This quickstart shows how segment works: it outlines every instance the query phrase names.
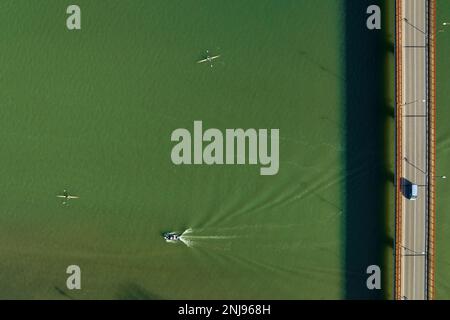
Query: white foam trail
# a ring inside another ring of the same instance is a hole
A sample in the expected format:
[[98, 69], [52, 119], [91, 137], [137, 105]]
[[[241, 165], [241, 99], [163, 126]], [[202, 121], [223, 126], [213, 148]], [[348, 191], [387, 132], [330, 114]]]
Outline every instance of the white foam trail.
[[182, 236], [179, 237], [181, 238], [179, 238], [181, 242], [183, 242], [186, 246], [191, 247], [195, 246], [194, 245], [194, 242], [190, 240], [186, 239]]
[[193, 232], [193, 229], [191, 228], [189, 228], [185, 230], [181, 235], [182, 236], [184, 236]]
[[234, 235], [230, 236], [219, 236], [215, 235], [209, 236], [208, 235], [204, 236], [196, 236], [191, 234], [195, 231], [191, 228], [188, 228], [181, 234], [179, 240], [189, 247], [192, 247], [197, 243], [193, 240], [197, 240], [220, 239], [231, 239], [239, 237]]
[[189, 236], [183, 236], [184, 238], [195, 239], [228, 239], [237, 238], [237, 236], [191, 236], [187, 235]]

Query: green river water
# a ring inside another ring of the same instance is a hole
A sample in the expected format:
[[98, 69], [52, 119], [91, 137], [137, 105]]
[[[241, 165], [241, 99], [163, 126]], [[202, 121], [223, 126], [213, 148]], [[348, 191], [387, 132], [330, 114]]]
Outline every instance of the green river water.
[[[392, 298], [393, 181], [393, 2], [386, 6], [383, 1], [297, 0], [208, 1], [204, 0], [76, 1], [82, 12], [82, 30], [69, 32], [65, 26], [68, 1], [3, 0], [0, 4], [1, 53], [0, 164], [0, 299], [295, 299]], [[170, 160], [172, 131], [178, 128], [192, 129], [194, 120], [202, 120], [204, 128], [276, 128], [280, 130], [280, 170], [276, 176], [260, 176], [258, 165], [176, 166]], [[365, 26], [366, 7], [374, 2], [388, 8], [382, 31], [368, 31]], [[366, 266], [380, 264], [383, 272], [383, 289], [372, 293], [365, 288]], [[66, 289], [66, 266], [79, 265], [82, 271], [82, 290]], [[190, 230], [191, 245], [165, 243], [161, 236], [163, 232]], [[221, 56], [213, 66], [195, 63], [207, 50]], [[65, 206], [55, 196], [64, 189], [81, 197]], [[439, 153], [446, 154], [450, 133], [440, 133]], [[443, 262], [438, 260], [438, 273], [446, 279]]]

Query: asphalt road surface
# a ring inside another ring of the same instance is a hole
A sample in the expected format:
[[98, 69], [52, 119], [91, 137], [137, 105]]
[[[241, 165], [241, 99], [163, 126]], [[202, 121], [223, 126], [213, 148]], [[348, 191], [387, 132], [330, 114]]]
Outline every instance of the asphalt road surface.
[[[403, 142], [402, 151], [403, 158], [402, 183], [403, 197], [402, 202], [403, 228], [401, 256], [402, 261], [401, 278], [401, 294], [403, 299], [414, 300], [427, 299], [427, 219], [428, 211], [427, 204], [428, 191], [427, 168], [428, 140], [427, 125], [428, 121], [427, 92], [427, 38], [428, 4], [427, 0], [402, 0], [402, 38], [403, 108], [402, 118], [403, 124], [402, 138]], [[418, 184], [418, 196], [416, 200], [410, 200], [407, 196], [411, 188], [411, 184]]]

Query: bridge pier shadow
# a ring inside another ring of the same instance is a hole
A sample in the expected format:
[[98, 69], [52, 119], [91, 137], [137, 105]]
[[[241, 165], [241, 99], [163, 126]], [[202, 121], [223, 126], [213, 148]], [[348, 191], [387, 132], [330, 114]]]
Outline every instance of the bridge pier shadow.
[[[385, 87], [387, 75], [386, 67], [388, 54], [393, 54], [392, 47], [386, 44], [386, 30], [370, 30], [366, 29], [367, 8], [374, 4], [380, 6], [383, 18], [387, 17], [385, 0], [343, 0], [343, 10], [345, 15], [344, 30], [345, 34], [344, 53], [344, 85], [343, 92], [345, 105], [343, 119], [345, 126], [345, 134], [343, 138], [345, 149], [344, 161], [346, 174], [345, 188], [343, 201], [345, 208], [345, 219], [343, 223], [344, 245], [345, 282], [343, 296], [347, 299], [383, 299], [387, 297], [386, 286], [393, 285], [387, 282], [386, 274], [391, 266], [386, 265], [384, 250], [393, 239], [387, 236], [386, 227], [387, 197], [389, 197], [386, 186], [393, 181], [393, 175], [388, 166], [386, 139], [388, 121], [393, 121], [393, 114], [387, 98], [388, 93]], [[377, 265], [381, 268], [382, 290], [369, 290], [365, 284], [369, 275], [365, 272], [370, 265]], [[381, 28], [388, 28], [385, 19]]]

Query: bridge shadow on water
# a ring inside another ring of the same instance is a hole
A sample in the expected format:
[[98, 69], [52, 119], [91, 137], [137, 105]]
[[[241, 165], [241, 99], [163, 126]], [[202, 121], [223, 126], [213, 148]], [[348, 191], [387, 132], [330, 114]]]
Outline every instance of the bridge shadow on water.
[[143, 287], [135, 283], [129, 283], [122, 285], [120, 290], [118, 294], [117, 295], [117, 299], [122, 300], [160, 300], [164, 299], [160, 296], [154, 293], [149, 291]]
[[[386, 277], [391, 265], [386, 265], [385, 254], [387, 246], [392, 246], [393, 239], [387, 235], [387, 220], [389, 216], [388, 200], [389, 195], [387, 188], [394, 180], [394, 174], [389, 169], [389, 163], [394, 160], [387, 159], [388, 140], [388, 122], [394, 120], [393, 106], [389, 104], [387, 85], [390, 74], [387, 65], [388, 55], [393, 55], [393, 44], [387, 40], [387, 17], [385, 1], [375, 0], [344, 0], [343, 4], [345, 41], [344, 46], [344, 77], [343, 97], [345, 105], [343, 117], [345, 128], [343, 143], [345, 147], [344, 161], [346, 174], [345, 188], [343, 198], [345, 209], [345, 219], [343, 223], [343, 233], [345, 237], [343, 258], [345, 267], [344, 290], [343, 294], [345, 299], [386, 299], [388, 287], [393, 285]], [[380, 6], [382, 14], [382, 30], [370, 30], [366, 28], [367, 8], [374, 4]], [[366, 283], [368, 276], [366, 270], [369, 265], [378, 265], [381, 269], [382, 290], [368, 290]]]

